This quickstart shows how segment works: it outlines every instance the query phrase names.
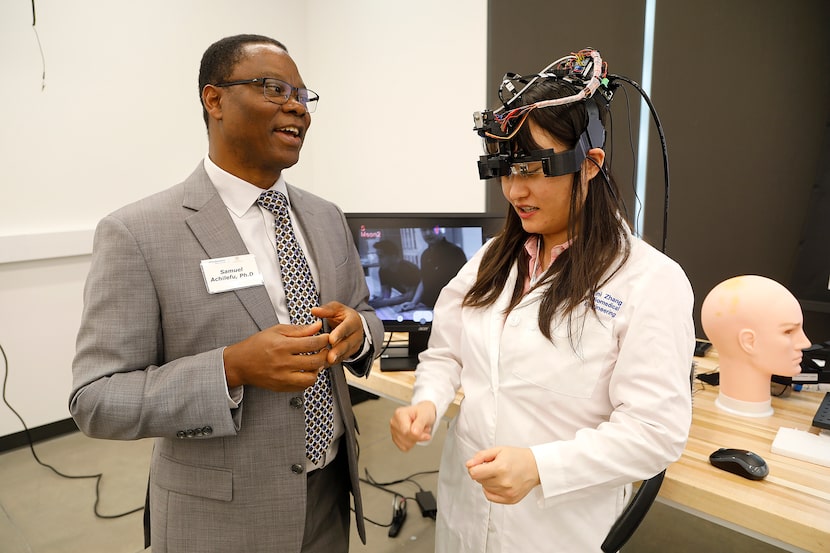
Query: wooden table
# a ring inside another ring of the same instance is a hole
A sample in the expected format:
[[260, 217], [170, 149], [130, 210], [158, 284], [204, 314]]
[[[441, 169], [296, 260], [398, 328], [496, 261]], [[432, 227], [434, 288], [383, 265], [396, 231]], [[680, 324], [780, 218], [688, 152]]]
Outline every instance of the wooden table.
[[[659, 497], [675, 505], [758, 538], [793, 551], [830, 552], [830, 468], [773, 453], [770, 448], [780, 427], [819, 432], [810, 425], [823, 396], [823, 392], [791, 392], [787, 397], [772, 397], [772, 403], [775, 413], [769, 417], [751, 418], [726, 413], [715, 405], [719, 388], [695, 381], [693, 397], [693, 419], [687, 446], [680, 460], [669, 467]], [[751, 481], [714, 468], [708, 461], [709, 454], [722, 446], [751, 450], [763, 457], [769, 466], [770, 473], [763, 481]], [[698, 372], [707, 372], [717, 368], [717, 357], [714, 353], [698, 360]]]
[[[726, 413], [715, 406], [718, 389], [695, 380], [693, 406], [693, 420], [687, 446], [680, 460], [669, 467], [658, 498], [665, 503], [792, 551], [830, 552], [830, 468], [772, 453], [771, 446], [779, 427], [811, 430], [812, 419], [824, 394], [812, 392], [792, 392], [789, 397], [773, 398], [774, 416], [761, 418], [749, 418]], [[722, 446], [752, 450], [762, 456], [769, 464], [770, 474], [762, 481], [751, 481], [715, 468], [708, 461], [709, 454]], [[359, 379], [346, 372], [349, 384], [382, 397], [408, 405], [412, 395], [414, 372], [381, 372], [377, 363], [368, 379]], [[717, 369], [717, 355], [711, 351], [706, 358], [696, 359], [700, 373]], [[446, 417], [454, 417], [463, 396], [460, 392]]]
[[[382, 372], [377, 360], [368, 378], [358, 378], [352, 375], [349, 371], [345, 371], [349, 385], [401, 404], [409, 404], [412, 397], [415, 378], [414, 371]], [[454, 418], [457, 413], [463, 394], [459, 390], [453, 403], [448, 407], [445, 418], [449, 419]]]

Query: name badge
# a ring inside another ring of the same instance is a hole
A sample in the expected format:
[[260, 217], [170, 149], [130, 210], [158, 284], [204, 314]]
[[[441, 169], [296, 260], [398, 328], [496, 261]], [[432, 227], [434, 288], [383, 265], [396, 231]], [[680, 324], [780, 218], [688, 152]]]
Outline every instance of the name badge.
[[242, 255], [212, 259], [201, 260], [200, 265], [207, 289], [210, 294], [214, 294], [239, 289], [256, 286], [264, 284], [263, 276], [258, 269], [255, 258], [253, 254]]

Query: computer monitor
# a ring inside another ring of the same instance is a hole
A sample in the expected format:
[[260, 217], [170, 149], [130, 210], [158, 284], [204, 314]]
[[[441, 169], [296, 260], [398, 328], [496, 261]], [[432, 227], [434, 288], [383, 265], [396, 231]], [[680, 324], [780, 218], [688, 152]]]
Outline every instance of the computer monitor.
[[443, 287], [484, 243], [501, 230], [504, 220], [502, 215], [477, 213], [455, 214], [423, 213], [347, 213], [346, 217], [359, 252], [372, 304], [387, 333], [408, 333], [408, 346], [404, 352], [391, 347], [381, 355], [381, 370], [415, 370], [418, 354], [426, 348], [431, 328], [435, 300]]

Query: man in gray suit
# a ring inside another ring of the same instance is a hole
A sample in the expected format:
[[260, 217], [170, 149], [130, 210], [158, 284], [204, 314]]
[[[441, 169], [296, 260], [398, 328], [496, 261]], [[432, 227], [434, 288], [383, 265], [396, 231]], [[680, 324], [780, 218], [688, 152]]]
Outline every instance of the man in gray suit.
[[[283, 44], [263, 36], [241, 35], [222, 39], [208, 48], [201, 62], [199, 85], [209, 139], [208, 156], [184, 182], [112, 213], [98, 223], [74, 363], [70, 412], [82, 431], [92, 437], [128, 440], [156, 436], [150, 471], [149, 495], [153, 552], [276, 552], [331, 553], [348, 551], [350, 490], [360, 536], [366, 542], [357, 469], [356, 429], [343, 368], [366, 376], [374, 359], [374, 345], [382, 342], [382, 327], [370, 306], [360, 262], [343, 214], [334, 204], [285, 183], [281, 171], [297, 163], [317, 96], [305, 86], [296, 66]], [[288, 197], [290, 221], [309, 265], [319, 296], [312, 324], [291, 324], [274, 233], [277, 216], [256, 203], [263, 190], [277, 190]], [[319, 461], [307, 457], [304, 390], [314, 384], [321, 370], [329, 373], [333, 399], [333, 437]]]

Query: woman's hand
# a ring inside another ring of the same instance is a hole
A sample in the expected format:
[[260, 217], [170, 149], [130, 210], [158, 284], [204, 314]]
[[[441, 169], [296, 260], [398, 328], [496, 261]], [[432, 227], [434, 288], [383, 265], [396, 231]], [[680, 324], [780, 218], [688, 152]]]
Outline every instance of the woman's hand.
[[404, 452], [408, 451], [418, 442], [431, 440], [432, 436], [432, 431], [436, 418], [436, 406], [430, 401], [424, 401], [417, 404], [398, 408], [390, 421], [390, 429], [393, 441], [398, 448]]
[[533, 488], [541, 483], [535, 458], [530, 448], [502, 447], [497, 447], [477, 452], [466, 464], [470, 477], [481, 485], [487, 499], [492, 502], [504, 504], [515, 504], [522, 500]]

